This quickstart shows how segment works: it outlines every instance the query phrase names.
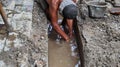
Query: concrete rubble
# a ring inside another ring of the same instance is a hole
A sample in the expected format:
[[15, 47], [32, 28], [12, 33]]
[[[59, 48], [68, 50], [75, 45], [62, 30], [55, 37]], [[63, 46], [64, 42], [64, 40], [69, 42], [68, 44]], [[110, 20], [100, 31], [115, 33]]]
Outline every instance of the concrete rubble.
[[120, 8], [120, 1], [118, 0], [114, 0], [115, 4], [115, 6], [119, 6]]
[[85, 67], [120, 67], [120, 16], [118, 15], [119, 16], [109, 14], [109, 12], [107, 12], [104, 18], [99, 19], [95, 19], [91, 18], [88, 16], [88, 11], [87, 6], [84, 2], [84, 4], [82, 4], [82, 8], [80, 8], [84, 16], [81, 20], [79, 14], [78, 21], [80, 22], [78, 22], [80, 30], [81, 31], [84, 45], [83, 44], [84, 48], [84, 52], [85, 62]]
[[[10, 31], [8, 34], [6, 31], [6, 27], [5, 29], [0, 29], [5, 31], [4, 33], [2, 32], [4, 31], [0, 32], [0, 67], [36, 67], [34, 66], [41, 67], [47, 67], [48, 61], [47, 54], [48, 56], [48, 47], [47, 30], [47, 21], [45, 16], [44, 13], [34, 1], [35, 0], [2, 0], [3, 6], [4, 9], [8, 17], [8, 21], [10, 26]], [[4, 24], [3, 20], [2, 19], [0, 15], [0, 24]]]

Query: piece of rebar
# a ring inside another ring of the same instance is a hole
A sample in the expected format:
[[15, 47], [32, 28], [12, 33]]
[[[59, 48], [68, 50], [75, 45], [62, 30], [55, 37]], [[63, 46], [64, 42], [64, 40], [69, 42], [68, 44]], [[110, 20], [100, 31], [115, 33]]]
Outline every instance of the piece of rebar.
[[73, 27], [76, 40], [76, 41], [78, 48], [79, 55], [80, 61], [81, 63], [79, 67], [84, 67], [84, 58], [83, 45], [81, 35], [82, 34], [78, 31], [80, 31], [77, 23], [77, 19], [74, 19], [74, 23]]

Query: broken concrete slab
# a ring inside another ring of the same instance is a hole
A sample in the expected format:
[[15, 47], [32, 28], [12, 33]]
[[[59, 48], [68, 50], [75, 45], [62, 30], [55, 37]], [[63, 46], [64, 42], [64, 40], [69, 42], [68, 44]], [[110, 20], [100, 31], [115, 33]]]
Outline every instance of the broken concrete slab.
[[[4, 62], [1, 62], [0, 63], [2, 63], [2, 67], [33, 67], [37, 64], [39, 67], [40, 65], [35, 61], [39, 61], [43, 63], [45, 63], [41, 66], [48, 67], [48, 50], [47, 28], [47, 21], [44, 13], [39, 7], [33, 0], [14, 0], [15, 2], [14, 8], [13, 9], [15, 10], [9, 9], [6, 8], [9, 6], [9, 3], [4, 6], [5, 12], [7, 13], [8, 17], [8, 21], [11, 28], [11, 31], [6, 35], [4, 35], [0, 34], [0, 60]], [[8, 2], [13, 0], [5, 0], [3, 1], [5, 4], [5, 1]], [[34, 5], [34, 10], [33, 8]], [[27, 3], [28, 2], [30, 3]]]
[[81, 30], [83, 39], [84, 47], [84, 51], [85, 63], [85, 67], [116, 67], [120, 66], [120, 62], [119, 64], [120, 59], [118, 59], [120, 54], [120, 48], [119, 50], [120, 46], [119, 44], [120, 42], [120, 29], [119, 31], [120, 23], [120, 16], [116, 16], [112, 15], [111, 14], [104, 18], [100, 19], [92, 19], [88, 17], [88, 14], [85, 14], [86, 13], [88, 12], [86, 6], [81, 7], [84, 8], [84, 11], [85, 19], [78, 20], [79, 22], [77, 23], [81, 25], [79, 27]]

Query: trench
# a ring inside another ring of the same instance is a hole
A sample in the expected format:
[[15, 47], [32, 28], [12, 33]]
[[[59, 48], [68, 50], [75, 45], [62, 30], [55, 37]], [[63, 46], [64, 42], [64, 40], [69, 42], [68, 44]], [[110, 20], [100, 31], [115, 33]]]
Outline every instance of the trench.
[[[58, 35], [53, 29], [48, 36], [49, 37], [48, 44], [48, 51], [49, 49], [48, 54], [48, 59], [49, 57], [48, 62], [49, 62], [48, 65], [50, 67], [76, 67], [77, 62], [78, 64], [79, 59], [77, 55], [78, 52], [76, 51], [72, 52], [72, 45], [71, 47], [70, 43], [66, 43], [63, 39], [59, 39]], [[63, 19], [62, 18], [59, 14], [59, 21]]]
[[48, 44], [49, 42], [49, 52], [48, 50], [49, 54], [48, 53], [49, 57], [49, 67], [75, 67], [76, 63], [77, 65], [78, 59], [75, 57], [71, 56], [71, 52], [69, 44], [65, 43], [65, 42], [60, 44], [56, 44], [56, 42], [51, 38], [50, 37]]

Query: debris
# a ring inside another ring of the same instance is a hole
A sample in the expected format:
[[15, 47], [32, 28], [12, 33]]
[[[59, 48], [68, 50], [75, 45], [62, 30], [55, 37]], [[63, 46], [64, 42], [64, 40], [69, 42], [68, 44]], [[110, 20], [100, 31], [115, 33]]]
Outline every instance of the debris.
[[120, 15], [120, 8], [112, 8], [108, 11], [110, 11], [110, 13], [116, 15]]
[[7, 29], [5, 25], [6, 24], [0, 24], [0, 34], [6, 34], [7, 33]]
[[120, 0], [114, 0], [114, 3], [113, 3], [115, 7], [120, 7]]

